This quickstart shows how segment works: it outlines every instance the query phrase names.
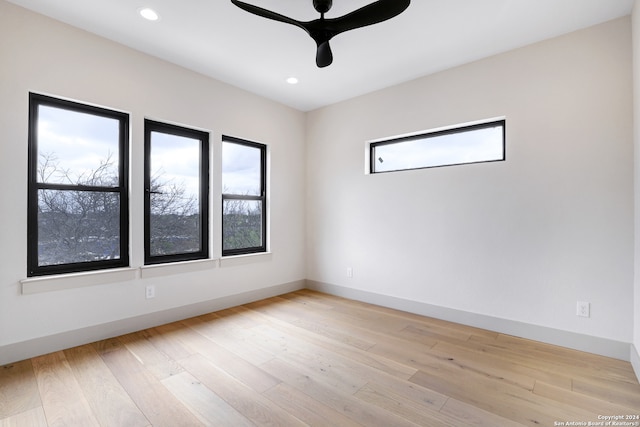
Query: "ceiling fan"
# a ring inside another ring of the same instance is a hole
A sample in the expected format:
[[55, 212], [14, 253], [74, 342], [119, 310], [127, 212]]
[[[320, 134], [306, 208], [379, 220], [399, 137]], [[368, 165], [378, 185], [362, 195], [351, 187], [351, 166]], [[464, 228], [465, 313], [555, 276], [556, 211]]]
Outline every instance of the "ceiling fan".
[[316, 65], [321, 68], [330, 65], [333, 61], [333, 56], [329, 42], [333, 37], [343, 32], [382, 22], [392, 18], [403, 12], [410, 4], [410, 0], [379, 0], [340, 17], [327, 19], [323, 16], [332, 8], [332, 0], [313, 0], [313, 6], [321, 15], [319, 19], [303, 22], [282, 15], [238, 0], [230, 0], [233, 4], [250, 13], [270, 19], [294, 25], [303, 29], [310, 35], [317, 44]]

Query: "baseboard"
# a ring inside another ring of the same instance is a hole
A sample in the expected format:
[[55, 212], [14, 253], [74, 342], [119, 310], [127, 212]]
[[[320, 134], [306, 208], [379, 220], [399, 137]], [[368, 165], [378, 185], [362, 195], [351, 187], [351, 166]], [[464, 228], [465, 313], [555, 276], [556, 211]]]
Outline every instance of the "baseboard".
[[223, 297], [190, 305], [119, 320], [107, 323], [20, 342], [0, 347], [0, 366], [45, 354], [133, 332], [216, 311], [283, 294], [305, 288], [305, 280], [288, 283]]
[[[630, 344], [622, 342], [535, 325], [474, 313], [429, 304], [370, 292], [366, 291], [307, 280], [307, 288], [334, 295], [386, 307], [471, 326], [519, 337], [623, 360], [629, 361], [630, 355]], [[640, 360], [636, 351], [637, 364], [636, 373], [640, 372]]]
[[498, 318], [365, 291], [308, 280], [301, 280], [243, 293], [236, 294], [194, 304], [120, 320], [11, 344], [0, 347], [0, 366], [37, 356], [121, 335], [228, 308], [306, 288], [334, 295], [382, 306], [520, 337], [632, 362], [631, 363], [640, 381], [640, 355], [635, 347], [627, 343]]
[[640, 380], [640, 354], [634, 344], [631, 344], [630, 357], [630, 361], [635, 373], [637, 378], [639, 382]]

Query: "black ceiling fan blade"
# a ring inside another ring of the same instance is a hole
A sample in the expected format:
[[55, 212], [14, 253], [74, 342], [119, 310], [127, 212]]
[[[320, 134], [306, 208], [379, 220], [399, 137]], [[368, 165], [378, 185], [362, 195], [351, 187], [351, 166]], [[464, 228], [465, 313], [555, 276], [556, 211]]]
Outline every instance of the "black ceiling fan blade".
[[296, 20], [272, 11], [237, 0], [231, 0], [232, 3], [238, 7], [246, 11], [259, 16], [277, 21], [287, 23], [301, 28], [306, 31], [305, 23]]
[[333, 61], [333, 55], [328, 41], [318, 44], [316, 58], [316, 64], [319, 68], [323, 68], [329, 66]]
[[314, 6], [321, 14], [320, 18], [310, 21], [299, 21], [272, 11], [237, 0], [231, 0], [232, 4], [248, 12], [258, 16], [296, 26], [306, 31], [317, 44], [316, 61], [317, 66], [321, 68], [330, 65], [333, 61], [333, 56], [329, 42], [334, 36], [343, 32], [371, 25], [385, 21], [398, 15], [408, 8], [411, 0], [378, 0], [341, 17], [326, 19], [324, 15], [331, 7], [332, 0], [314, 0]]
[[410, 0], [379, 0], [338, 18], [326, 19], [325, 21], [327, 29], [334, 35], [347, 31], [367, 26], [382, 22], [392, 18], [400, 14], [410, 6]]

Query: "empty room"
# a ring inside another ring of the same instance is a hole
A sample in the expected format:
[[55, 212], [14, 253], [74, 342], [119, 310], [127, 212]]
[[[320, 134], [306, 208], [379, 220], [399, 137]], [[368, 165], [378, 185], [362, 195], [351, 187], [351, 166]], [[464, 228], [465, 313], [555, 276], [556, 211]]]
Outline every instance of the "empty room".
[[640, 0], [295, 0], [90, 0], [0, 0], [0, 261], [0, 426], [497, 426], [640, 425], [640, 36]]

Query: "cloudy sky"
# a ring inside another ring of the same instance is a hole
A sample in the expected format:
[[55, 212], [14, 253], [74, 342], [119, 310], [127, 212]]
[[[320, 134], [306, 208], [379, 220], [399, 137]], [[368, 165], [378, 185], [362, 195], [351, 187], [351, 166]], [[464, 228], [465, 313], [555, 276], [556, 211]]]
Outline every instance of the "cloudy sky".
[[38, 143], [39, 162], [41, 166], [46, 158], [57, 164], [55, 172], [46, 178], [46, 183], [67, 184], [74, 184], [84, 181], [109, 158], [113, 162], [104, 178], [116, 178], [118, 174], [119, 149], [118, 144], [119, 125], [118, 120], [46, 106], [39, 106]]
[[486, 128], [482, 128], [470, 131], [416, 139], [410, 139], [397, 143], [376, 145], [373, 153], [375, 161], [375, 172], [381, 172], [408, 169], [496, 160], [501, 160], [503, 156], [503, 141], [502, 134], [504, 129], [500, 126]]
[[[46, 183], [77, 183], [85, 180], [109, 158], [112, 163], [104, 178], [116, 178], [118, 169], [118, 120], [46, 106], [40, 106], [38, 126], [38, 147], [40, 166], [44, 161], [43, 155], [56, 164], [56, 170], [47, 176]], [[161, 180], [184, 186], [187, 195], [197, 195], [199, 191], [200, 159], [199, 140], [156, 132], [152, 132], [151, 177], [159, 176]], [[223, 168], [222, 173], [223, 187], [228, 193], [258, 195], [260, 190], [260, 150], [226, 141], [223, 145]]]

